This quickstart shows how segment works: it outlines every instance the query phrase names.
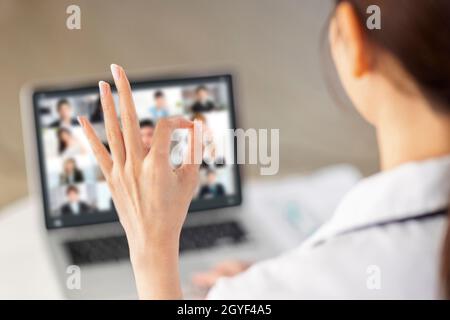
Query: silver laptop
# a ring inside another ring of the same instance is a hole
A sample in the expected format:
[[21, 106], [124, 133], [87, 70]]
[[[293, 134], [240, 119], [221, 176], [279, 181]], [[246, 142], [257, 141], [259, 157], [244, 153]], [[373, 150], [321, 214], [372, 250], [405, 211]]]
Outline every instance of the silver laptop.
[[[96, 82], [81, 85], [63, 84], [25, 87], [22, 92], [22, 111], [30, 189], [41, 201], [43, 223], [54, 262], [54, 270], [68, 299], [120, 299], [137, 298], [126, 239], [120, 225], [105, 181], [76, 119], [77, 115], [85, 115], [93, 123], [97, 133], [108, 147]], [[208, 160], [203, 163], [200, 170], [201, 183], [191, 204], [180, 242], [180, 266], [183, 289], [187, 298], [200, 298], [206, 293], [190, 284], [194, 272], [205, 270], [223, 259], [238, 259], [255, 260], [272, 255], [278, 249], [247, 215], [242, 212], [242, 194], [239, 167], [236, 163], [236, 142], [227, 148], [225, 139], [212, 139], [214, 144]], [[224, 130], [236, 128], [235, 107], [231, 74], [132, 81], [131, 85], [141, 128], [141, 135], [144, 145], [151, 147], [153, 130], [159, 118], [177, 115], [201, 120], [212, 136], [221, 136]], [[78, 286], [71, 283], [77, 271]]]

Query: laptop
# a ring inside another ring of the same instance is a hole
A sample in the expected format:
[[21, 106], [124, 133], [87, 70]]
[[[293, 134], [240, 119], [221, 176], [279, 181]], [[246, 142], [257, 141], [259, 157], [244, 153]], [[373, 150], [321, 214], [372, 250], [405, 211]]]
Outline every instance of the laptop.
[[[22, 111], [30, 189], [41, 203], [40, 209], [43, 220], [43, 227], [54, 264], [54, 270], [65, 296], [70, 299], [133, 299], [137, 297], [126, 239], [105, 181], [80, 126], [75, 119], [82, 114], [90, 120], [104, 144], [108, 148], [98, 91], [97, 82], [76, 84], [60, 83], [51, 85], [28, 86], [22, 90]], [[208, 161], [203, 161], [200, 170], [200, 184], [190, 206], [188, 215], [182, 231], [180, 243], [180, 269], [183, 290], [186, 298], [202, 298], [205, 292], [191, 284], [191, 277], [195, 272], [202, 271], [225, 259], [257, 260], [271, 255], [278, 250], [275, 244], [242, 209], [242, 194], [240, 170], [237, 160], [235, 140], [228, 145], [227, 139], [212, 139], [213, 143]], [[218, 74], [202, 76], [141, 79], [131, 83], [137, 114], [140, 121], [141, 138], [144, 146], [151, 148], [153, 130], [159, 119], [168, 116], [180, 116], [201, 121], [211, 137], [223, 137], [223, 131], [236, 128], [236, 117], [232, 74]], [[79, 274], [79, 286], [70, 285], [75, 271]], [[118, 108], [116, 90], [112, 90]]]

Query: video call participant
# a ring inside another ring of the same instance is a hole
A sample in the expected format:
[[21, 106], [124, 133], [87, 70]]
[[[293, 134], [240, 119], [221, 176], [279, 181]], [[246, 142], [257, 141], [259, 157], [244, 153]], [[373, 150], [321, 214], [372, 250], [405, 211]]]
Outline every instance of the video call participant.
[[57, 110], [59, 118], [60, 119], [56, 120], [50, 124], [50, 127], [54, 128], [65, 127], [69, 128], [72, 126], [76, 126], [78, 125], [78, 121], [72, 117], [72, 108], [68, 100], [66, 99], [60, 99], [57, 103]]
[[159, 120], [161, 118], [168, 117], [169, 115], [168, 107], [164, 93], [161, 91], [156, 91], [154, 95], [154, 104], [155, 105], [150, 108], [150, 113], [155, 122]]
[[214, 103], [210, 100], [209, 95], [208, 89], [204, 86], [198, 86], [195, 92], [196, 96], [196, 100], [194, 104], [193, 104], [191, 108], [191, 112], [207, 112], [212, 111], [217, 108], [216, 107]]
[[146, 152], [147, 153], [150, 151], [152, 143], [155, 126], [153, 122], [150, 119], [140, 120], [140, 133], [142, 142]]
[[79, 191], [77, 187], [73, 185], [67, 187], [66, 194], [68, 202], [62, 205], [61, 210], [61, 216], [71, 216], [75, 215], [75, 216], [91, 212], [92, 208], [86, 203], [80, 200]]
[[216, 173], [214, 170], [207, 170], [207, 184], [201, 187], [200, 191], [199, 196], [202, 199], [207, 199], [222, 196], [226, 195], [225, 194], [225, 190], [224, 186], [220, 183], [217, 182], [217, 178]]
[[71, 158], [69, 158], [64, 161], [63, 166], [63, 173], [61, 174], [60, 181], [62, 185], [64, 185], [76, 183], [80, 183], [84, 181], [84, 177], [83, 173], [77, 166], [75, 159]]
[[69, 129], [65, 127], [60, 127], [57, 132], [58, 144], [58, 152], [60, 156], [65, 157], [73, 157], [73, 156], [86, 153], [86, 150], [81, 143], [72, 133]]
[[212, 165], [215, 165], [217, 167], [221, 167], [225, 165], [225, 158], [216, 156], [216, 146], [214, 142], [214, 138], [213, 133], [207, 122], [205, 115], [201, 113], [194, 113], [191, 118], [191, 121], [196, 121], [194, 120], [200, 121], [202, 125], [202, 129], [204, 138], [203, 138], [205, 146], [205, 152], [201, 166], [203, 168], [208, 168]]

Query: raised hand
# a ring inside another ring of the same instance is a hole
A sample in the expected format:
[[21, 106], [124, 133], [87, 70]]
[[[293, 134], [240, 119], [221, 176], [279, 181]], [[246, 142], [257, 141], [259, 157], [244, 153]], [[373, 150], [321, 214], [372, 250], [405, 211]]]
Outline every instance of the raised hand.
[[[128, 239], [131, 260], [135, 275], [138, 291], [141, 298], [181, 298], [178, 267], [178, 248], [181, 229], [198, 182], [199, 161], [195, 161], [194, 153], [196, 142], [200, 138], [194, 129], [197, 124], [180, 117], [162, 119], [158, 121], [155, 131], [152, 148], [147, 155], [142, 144], [139, 132], [139, 125], [129, 82], [123, 68], [117, 65], [111, 65], [111, 69], [119, 97], [121, 122], [121, 127], [116, 113], [110, 85], [103, 81], [98, 82], [104, 115], [105, 127], [111, 155], [97, 136], [89, 121], [84, 117], [80, 117], [79, 121], [82, 126], [109, 187], [121, 223]], [[170, 143], [172, 132], [179, 128], [189, 129], [190, 135], [190, 146], [186, 162], [176, 169], [169, 164]]]

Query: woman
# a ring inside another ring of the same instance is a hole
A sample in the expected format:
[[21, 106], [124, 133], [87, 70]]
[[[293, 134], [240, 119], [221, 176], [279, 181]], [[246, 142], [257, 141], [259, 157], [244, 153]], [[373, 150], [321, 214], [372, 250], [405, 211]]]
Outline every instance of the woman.
[[[446, 0], [337, 0], [329, 28], [329, 38], [333, 59], [346, 92], [361, 115], [376, 128], [380, 153], [381, 173], [363, 180], [347, 195], [329, 222], [297, 249], [282, 256], [253, 266], [236, 277], [220, 279], [209, 293], [209, 298], [432, 298], [450, 297], [448, 275], [450, 247], [445, 237], [450, 190], [450, 70], [450, 2]], [[183, 127], [195, 132], [193, 123], [180, 119], [166, 119], [156, 127], [154, 148], [146, 156], [140, 143], [137, 121], [129, 85], [123, 69], [113, 64], [112, 71], [120, 97], [123, 131], [119, 128], [109, 85], [100, 81], [100, 88], [112, 153], [112, 160], [85, 118], [80, 119], [108, 182], [130, 245], [130, 254], [140, 298], [181, 298], [178, 265], [178, 240], [190, 201], [198, 181], [198, 165], [186, 164], [174, 172], [168, 164], [169, 138], [173, 128]], [[382, 11], [382, 30], [367, 30], [366, 25], [366, 8], [375, 3]]]
[[72, 133], [68, 128], [62, 127], [57, 130], [58, 144], [58, 152], [60, 156], [65, 157], [72, 157], [77, 155], [86, 153], [86, 149], [81, 143]]
[[74, 158], [69, 158], [65, 160], [64, 159], [63, 168], [63, 172], [60, 177], [60, 181], [62, 185], [66, 185], [80, 183], [84, 181], [84, 177], [83, 173], [77, 166], [76, 162]]

